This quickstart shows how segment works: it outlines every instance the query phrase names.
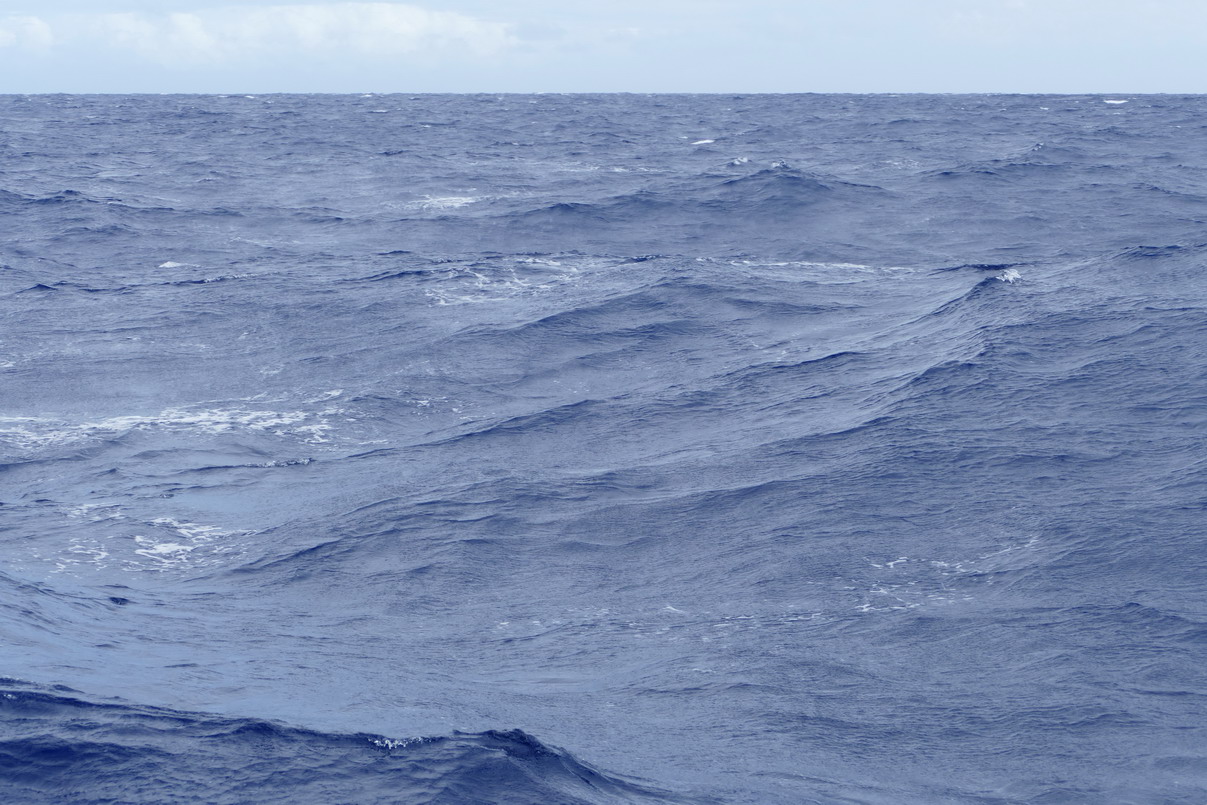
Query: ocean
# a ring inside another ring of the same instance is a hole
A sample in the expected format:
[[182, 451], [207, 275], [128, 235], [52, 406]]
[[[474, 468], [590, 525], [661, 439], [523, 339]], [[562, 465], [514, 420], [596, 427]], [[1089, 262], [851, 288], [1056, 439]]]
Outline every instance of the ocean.
[[515, 95], [13, 96], [0, 96], [0, 800], [6, 803], [684, 803], [1134, 803], [1207, 803], [1207, 96], [985, 95]]

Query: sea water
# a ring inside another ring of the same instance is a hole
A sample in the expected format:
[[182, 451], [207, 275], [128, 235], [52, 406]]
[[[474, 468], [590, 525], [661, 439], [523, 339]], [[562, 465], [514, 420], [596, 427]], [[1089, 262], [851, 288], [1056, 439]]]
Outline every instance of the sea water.
[[0, 799], [7, 803], [1201, 803], [1207, 800], [1207, 278], [1207, 98], [1195, 96], [243, 95], [227, 96], [2, 96], [0, 105]]

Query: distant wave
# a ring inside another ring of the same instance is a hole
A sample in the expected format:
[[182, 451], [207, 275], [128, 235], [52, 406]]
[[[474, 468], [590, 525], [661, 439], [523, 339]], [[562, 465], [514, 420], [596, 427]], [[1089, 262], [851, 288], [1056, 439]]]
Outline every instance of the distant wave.
[[561, 202], [525, 213], [525, 220], [571, 225], [576, 220], [604, 222], [634, 221], [637, 216], [653, 216], [653, 220], [690, 220], [686, 216], [725, 217], [730, 225], [759, 216], [782, 216], [802, 214], [815, 205], [857, 199], [863, 194], [884, 192], [881, 188], [857, 184], [807, 172], [778, 163], [771, 167], [735, 177], [703, 176], [693, 182], [653, 188], [600, 201], [584, 202]]

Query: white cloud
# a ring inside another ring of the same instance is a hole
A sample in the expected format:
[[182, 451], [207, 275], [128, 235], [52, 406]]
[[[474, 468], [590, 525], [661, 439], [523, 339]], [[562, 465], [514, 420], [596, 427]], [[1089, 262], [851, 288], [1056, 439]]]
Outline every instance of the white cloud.
[[0, 18], [0, 47], [16, 47], [33, 50], [42, 50], [50, 48], [54, 41], [54, 35], [50, 25], [40, 18], [31, 16], [8, 16]]
[[338, 3], [206, 8], [187, 13], [94, 13], [67, 15], [47, 20], [36, 17], [0, 18], [0, 46], [16, 42], [49, 44], [55, 40], [103, 44], [163, 64], [228, 64], [270, 57], [312, 57], [325, 55], [352, 58], [433, 57], [437, 55], [488, 55], [508, 49], [517, 42], [509, 25], [455, 13], [385, 2], [342, 2]]

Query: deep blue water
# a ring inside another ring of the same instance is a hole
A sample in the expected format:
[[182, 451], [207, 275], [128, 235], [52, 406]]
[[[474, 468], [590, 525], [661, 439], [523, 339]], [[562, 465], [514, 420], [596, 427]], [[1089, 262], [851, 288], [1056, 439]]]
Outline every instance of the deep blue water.
[[1205, 803], [1207, 794], [1207, 96], [417, 96], [3, 96], [0, 103], [0, 799], [6, 803]]

